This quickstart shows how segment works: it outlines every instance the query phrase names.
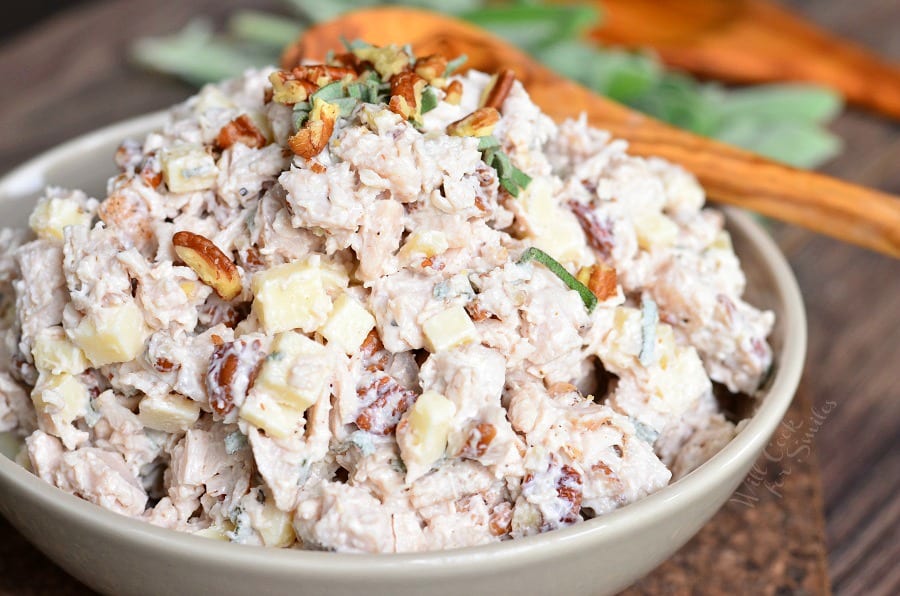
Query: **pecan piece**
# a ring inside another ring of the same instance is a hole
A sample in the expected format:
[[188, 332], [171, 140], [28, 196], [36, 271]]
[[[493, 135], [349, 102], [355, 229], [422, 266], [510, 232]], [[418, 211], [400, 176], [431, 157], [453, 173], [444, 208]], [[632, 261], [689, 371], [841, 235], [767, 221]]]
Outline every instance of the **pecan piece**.
[[384, 47], [362, 47], [351, 49], [352, 53], [361, 61], [366, 61], [371, 63], [382, 79], [386, 81], [398, 73], [409, 70], [411, 57], [407, 54], [405, 50], [397, 45], [392, 44]]
[[612, 227], [612, 222], [608, 219], [601, 221], [598, 217], [595, 211], [585, 204], [577, 201], [569, 201], [568, 205], [578, 220], [587, 237], [589, 245], [597, 251], [605, 260], [609, 259], [614, 245], [614, 241]]
[[511, 529], [513, 512], [512, 504], [504, 501], [498, 504], [491, 512], [489, 518], [489, 528], [492, 535], [497, 536], [503, 536], [509, 533]]
[[456, 80], [450, 82], [446, 90], [445, 101], [453, 105], [457, 105], [461, 102], [463, 90], [461, 82]]
[[291, 149], [295, 154], [308, 159], [315, 157], [326, 147], [335, 127], [335, 123], [340, 111], [339, 106], [318, 99], [314, 99], [314, 105], [309, 118], [302, 128], [295, 134], [289, 138], [288, 142]]
[[379, 371], [374, 374], [365, 376], [370, 380], [359, 388], [357, 393], [361, 400], [368, 403], [362, 410], [355, 421], [359, 429], [380, 435], [387, 435], [394, 432], [403, 413], [410, 407], [417, 397], [416, 393], [402, 386], [391, 376]]
[[172, 240], [177, 256], [196, 273], [201, 281], [213, 288], [220, 297], [225, 300], [232, 300], [242, 292], [242, 282], [240, 274], [235, 264], [211, 241], [203, 236], [186, 231], [180, 231], [175, 234]]
[[515, 72], [509, 69], [506, 69], [499, 73], [495, 74], [486, 90], [483, 106], [493, 108], [499, 111], [510, 92], [515, 78]]
[[210, 406], [215, 413], [224, 417], [243, 403], [256, 378], [265, 356], [259, 339], [250, 341], [240, 340], [223, 343], [215, 348], [209, 362], [206, 380]]
[[180, 363], [175, 363], [168, 359], [160, 357], [155, 359], [151, 363], [151, 365], [156, 371], [164, 373], [171, 372], [180, 369], [181, 366]]
[[572, 524], [579, 520], [582, 500], [583, 484], [583, 480], [581, 474], [569, 465], [563, 465], [560, 469], [560, 474], [557, 483], [557, 494], [559, 499], [569, 504], [566, 511], [560, 518], [560, 522]]
[[221, 149], [226, 149], [237, 143], [241, 143], [251, 148], [263, 148], [268, 142], [266, 138], [248, 115], [244, 114], [232, 120], [221, 129], [216, 138], [216, 145]]
[[[541, 530], [545, 531], [574, 523], [579, 520], [583, 495], [583, 479], [581, 473], [569, 465], [564, 464], [560, 467], [556, 460], [552, 460], [545, 473], [551, 475], [547, 480], [555, 479], [555, 485], [557, 498], [561, 503], [553, 509], [558, 513], [558, 519], [544, 517]], [[529, 472], [523, 479], [522, 488], [526, 494], [535, 488], [536, 476]]]
[[447, 126], [447, 134], [454, 136], [467, 136], [482, 137], [492, 134], [494, 128], [499, 121], [500, 115], [496, 108], [484, 107], [476, 110], [463, 118], [452, 123]]
[[472, 320], [476, 322], [482, 321], [493, 316], [492, 314], [482, 308], [482, 307], [477, 299], [470, 302], [465, 305], [465, 310]]
[[345, 66], [334, 66], [322, 64], [317, 64], [313, 65], [303, 65], [295, 67], [291, 70], [291, 75], [298, 80], [306, 81], [320, 87], [324, 86], [334, 81], [341, 80], [346, 77], [355, 78], [357, 74], [355, 69]]
[[152, 188], [156, 188], [163, 181], [163, 174], [161, 170], [160, 164], [155, 154], [148, 157], [141, 165], [139, 176], [146, 184]]
[[390, 356], [384, 347], [376, 330], [372, 329], [367, 336], [360, 347], [361, 359], [364, 368], [370, 372], [383, 371], [388, 364]]
[[426, 80], [412, 72], [402, 72], [391, 78], [390, 89], [391, 96], [389, 106], [391, 110], [401, 115], [404, 119], [418, 121], [421, 117], [421, 98], [426, 85]]
[[437, 87], [443, 87], [443, 77], [448, 65], [448, 61], [443, 55], [437, 54], [433, 54], [416, 60], [414, 68], [415, 73], [429, 83]]
[[269, 80], [272, 85], [272, 100], [286, 105], [291, 105], [308, 100], [309, 96], [318, 89], [317, 85], [304, 79], [297, 79], [292, 77], [291, 73], [283, 71], [276, 71], [269, 75]]
[[470, 459], [475, 459], [484, 455], [496, 435], [496, 427], [489, 423], [482, 422], [476, 425], [470, 432], [466, 443], [460, 455]]
[[583, 268], [579, 271], [577, 277], [579, 281], [586, 285], [598, 300], [602, 301], [616, 295], [617, 291], [617, 274], [614, 268], [602, 262], [600, 262], [595, 265]]

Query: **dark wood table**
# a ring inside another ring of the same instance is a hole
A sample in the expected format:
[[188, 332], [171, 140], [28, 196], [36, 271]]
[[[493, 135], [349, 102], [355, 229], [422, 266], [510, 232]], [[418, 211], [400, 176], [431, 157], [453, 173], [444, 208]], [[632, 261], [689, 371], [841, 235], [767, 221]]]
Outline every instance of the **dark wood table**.
[[[809, 319], [809, 354], [803, 385], [779, 433], [787, 449], [774, 443], [753, 473], [721, 512], [678, 554], [626, 593], [631, 594], [823, 594], [900, 594], [900, 389], [900, 263], [796, 228], [776, 225], [772, 231], [794, 268], [805, 297]], [[186, 97], [192, 89], [167, 78], [135, 70], [126, 60], [128, 44], [137, 36], [171, 32], [197, 13], [220, 18], [236, 7], [273, 4], [239, 0], [144, 1], [116, 0], [86, 4], [54, 17], [0, 45], [0, 172], [59, 142], [114, 121], [167, 106]], [[834, 128], [846, 141], [845, 153], [822, 170], [853, 181], [900, 194], [900, 125], [851, 110], [840, 118]], [[887, 0], [791, 0], [787, 3], [825, 26], [900, 61], [900, 3]], [[59, 570], [0, 519], [0, 595], [87, 594], [88, 590]]]

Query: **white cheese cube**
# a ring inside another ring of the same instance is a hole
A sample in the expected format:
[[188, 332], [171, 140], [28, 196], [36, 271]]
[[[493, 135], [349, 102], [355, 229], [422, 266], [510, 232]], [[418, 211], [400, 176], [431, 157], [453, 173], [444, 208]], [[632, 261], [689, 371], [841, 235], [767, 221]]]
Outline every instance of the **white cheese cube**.
[[164, 181], [171, 192], [176, 193], [205, 190], [214, 187], [218, 174], [218, 170], [214, 158], [199, 144], [179, 144], [163, 151], [160, 159]]
[[326, 322], [318, 331], [330, 342], [335, 344], [348, 354], [356, 353], [361, 345], [375, 325], [375, 318], [364, 306], [347, 293], [343, 293], [335, 302], [333, 309]]
[[90, 365], [82, 350], [70, 341], [61, 327], [50, 327], [42, 330], [36, 335], [32, 348], [32, 354], [36, 368], [40, 371], [58, 375], [63, 373], [78, 374], [87, 369]]
[[570, 210], [562, 208], [554, 197], [554, 190], [550, 177], [536, 177], [520, 194], [517, 200], [523, 211], [528, 229], [526, 236], [534, 246], [552, 255], [561, 262], [580, 263], [584, 260], [586, 242], [583, 231], [577, 219]]
[[41, 376], [31, 394], [31, 398], [38, 416], [52, 419], [53, 425], [58, 428], [69, 424], [86, 413], [89, 405], [89, 394], [86, 386], [76, 377], [69, 374], [45, 375]]
[[83, 350], [89, 361], [96, 367], [108, 364], [134, 360], [141, 352], [148, 332], [140, 309], [135, 302], [130, 301], [118, 305], [105, 307], [84, 317], [71, 334], [74, 343]]
[[286, 438], [292, 435], [301, 427], [304, 418], [302, 410], [295, 409], [281, 404], [268, 394], [261, 391], [253, 391], [241, 406], [240, 417], [256, 427], [262, 430], [269, 436], [275, 438]]
[[189, 429], [196, 423], [200, 415], [200, 407], [198, 403], [179, 394], [171, 393], [172, 394], [145, 396], [139, 404], [139, 418], [146, 427], [170, 433], [175, 433]]
[[716, 235], [714, 241], [711, 243], [710, 248], [729, 252], [733, 252], [733, 246], [729, 232], [725, 230], [720, 230]]
[[634, 359], [638, 357], [642, 344], [642, 318], [641, 311], [635, 308], [621, 306], [614, 309], [612, 327], [604, 340], [605, 352], [600, 354], [604, 364], [620, 370], [634, 366]]
[[678, 235], [678, 227], [676, 223], [662, 213], [654, 212], [649, 212], [636, 215], [633, 222], [639, 245], [643, 250], [649, 250], [656, 247], [663, 248], [668, 247], [674, 244]]
[[434, 353], [447, 350], [451, 348], [478, 340], [479, 336], [474, 324], [462, 306], [456, 305], [428, 319], [422, 326], [427, 348], [430, 352]]
[[329, 266], [324, 266], [316, 261], [283, 264], [256, 274], [252, 281], [252, 291], [254, 295], [253, 310], [267, 334], [271, 334], [300, 328], [307, 333], [311, 333], [324, 324], [332, 309], [332, 300], [328, 291], [347, 286], [348, 278], [345, 272]]
[[444, 253], [448, 250], [449, 244], [445, 234], [443, 232], [435, 230], [428, 230], [426, 231], [417, 231], [410, 234], [403, 246], [398, 253], [398, 257], [404, 262], [408, 262], [416, 258], [421, 258], [430, 257]]
[[84, 210], [78, 202], [71, 199], [51, 198], [41, 200], [32, 212], [29, 219], [29, 226], [39, 238], [60, 241], [64, 240], [64, 227], [77, 225], [90, 226], [92, 219], [92, 215]]
[[329, 365], [326, 349], [320, 344], [297, 332], [290, 331], [280, 334], [273, 343], [272, 351], [263, 363], [254, 385], [254, 391], [266, 393], [270, 398], [284, 406], [302, 412], [318, 401], [328, 386], [328, 376], [326, 372]]
[[273, 498], [267, 498], [261, 512], [257, 516], [253, 516], [253, 527], [259, 533], [263, 543], [266, 547], [283, 548], [287, 547], [295, 542], [295, 535], [290, 514], [278, 509]]
[[456, 408], [454, 404], [442, 394], [432, 391], [426, 391], [417, 399], [404, 416], [397, 430], [397, 439], [402, 459], [407, 468], [407, 482], [412, 482], [425, 473], [444, 455]]

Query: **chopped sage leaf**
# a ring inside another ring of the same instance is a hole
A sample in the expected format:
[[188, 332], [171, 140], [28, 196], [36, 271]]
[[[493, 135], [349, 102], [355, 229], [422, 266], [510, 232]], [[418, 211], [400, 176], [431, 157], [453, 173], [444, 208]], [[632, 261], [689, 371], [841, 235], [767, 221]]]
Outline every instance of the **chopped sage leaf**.
[[498, 176], [502, 179], [507, 178], [510, 176], [513, 166], [508, 156], [502, 152], [498, 151], [494, 153], [493, 162], [493, 167], [497, 170]]
[[354, 83], [347, 86], [347, 93], [349, 97], [361, 100], [366, 96], [366, 88], [365, 84], [361, 83]]
[[443, 74], [444, 77], [447, 77], [451, 75], [455, 72], [468, 60], [467, 56], [463, 54], [449, 61], [447, 65]]
[[642, 297], [641, 315], [642, 337], [642, 343], [639, 358], [640, 363], [644, 366], [649, 366], [654, 360], [654, 348], [656, 340], [656, 326], [659, 320], [658, 308], [656, 304], [650, 297], [646, 295]]
[[439, 102], [437, 95], [433, 87], [429, 86], [422, 92], [421, 104], [421, 108], [420, 112], [423, 114], [428, 112], [436, 108]]
[[510, 175], [510, 179], [519, 187], [524, 189], [529, 185], [532, 179], [525, 173], [514, 166]]
[[345, 95], [345, 89], [343, 83], [338, 81], [327, 84], [316, 91], [311, 96], [311, 100], [318, 99], [323, 101], [330, 102]]
[[596, 306], [598, 301], [595, 295], [591, 292], [589, 288], [580, 282], [572, 275], [557, 261], [541, 250], [535, 247], [530, 247], [522, 253], [518, 263], [523, 264], [533, 260], [542, 264], [558, 277], [571, 289], [578, 292], [588, 312], [592, 312]]
[[329, 103], [339, 106], [340, 110], [340, 117], [349, 117], [359, 103], [359, 100], [352, 97], [341, 97], [330, 101]]
[[483, 152], [491, 149], [495, 149], [500, 147], [500, 143], [498, 139], [492, 135], [487, 135], [479, 139], [478, 149]]
[[510, 178], [506, 177], [500, 177], [499, 182], [500, 186], [506, 190], [514, 197], [518, 197], [519, 195], [520, 189]]

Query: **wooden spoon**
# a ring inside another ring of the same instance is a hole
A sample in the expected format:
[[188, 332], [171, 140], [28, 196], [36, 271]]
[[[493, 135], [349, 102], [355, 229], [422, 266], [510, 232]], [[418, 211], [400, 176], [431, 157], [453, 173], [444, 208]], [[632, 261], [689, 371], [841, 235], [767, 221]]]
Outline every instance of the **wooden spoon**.
[[765, 0], [592, 0], [605, 15], [602, 22], [590, 35], [604, 43], [632, 48], [653, 48], [665, 63], [705, 77], [737, 83], [755, 83], [779, 81], [804, 81], [828, 86], [840, 93], [852, 103], [900, 120], [900, 68], [861, 47], [844, 40], [807, 22], [781, 7]]
[[549, 115], [557, 120], [576, 117], [584, 111], [592, 124], [630, 142], [630, 153], [642, 156], [658, 156], [682, 165], [697, 176], [712, 199], [747, 209], [900, 258], [900, 198], [814, 173], [785, 166], [737, 148], [677, 129], [599, 96], [540, 65], [508, 43], [464, 22], [435, 13], [406, 8], [382, 7], [350, 13], [309, 30], [283, 54], [282, 65], [288, 69], [303, 59], [322, 60], [329, 50], [341, 50], [341, 38], [361, 39], [377, 45], [411, 43], [416, 53], [422, 55], [437, 53], [450, 57], [468, 55], [467, 67], [491, 72], [512, 68], [535, 102]]

